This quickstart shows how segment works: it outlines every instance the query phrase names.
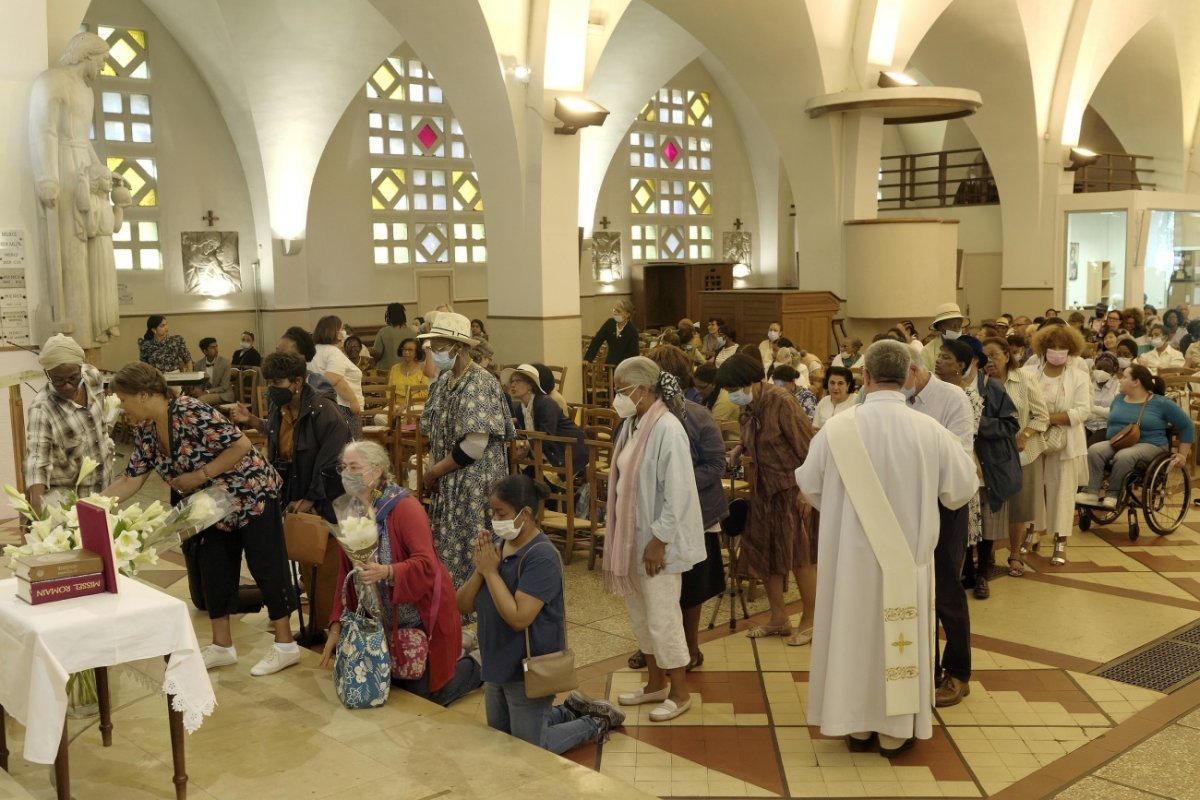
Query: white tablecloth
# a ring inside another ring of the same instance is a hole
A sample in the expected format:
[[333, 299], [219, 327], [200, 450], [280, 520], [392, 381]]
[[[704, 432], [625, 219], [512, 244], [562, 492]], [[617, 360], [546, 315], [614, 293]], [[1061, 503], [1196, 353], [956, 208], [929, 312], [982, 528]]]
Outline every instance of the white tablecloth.
[[174, 696], [174, 709], [183, 713], [186, 731], [193, 732], [214, 709], [215, 697], [186, 606], [182, 601], [132, 579], [119, 576], [119, 591], [31, 606], [15, 597], [16, 579], [0, 581], [0, 705], [26, 728], [24, 758], [31, 762], [49, 764], [55, 761], [67, 706], [66, 686], [69, 674], [97, 667], [109, 667], [132, 661], [169, 655], [162, 690]]

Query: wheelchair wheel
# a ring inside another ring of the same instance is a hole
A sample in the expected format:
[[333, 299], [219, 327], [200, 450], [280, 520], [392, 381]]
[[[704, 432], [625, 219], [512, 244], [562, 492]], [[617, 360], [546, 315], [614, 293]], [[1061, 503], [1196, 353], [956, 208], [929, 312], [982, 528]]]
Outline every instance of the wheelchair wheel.
[[1153, 461], [1147, 469], [1142, 488], [1142, 507], [1147, 524], [1157, 535], [1166, 535], [1177, 529], [1182, 522], [1189, 507], [1191, 495], [1190, 479], [1185, 468], [1175, 466], [1171, 455], [1165, 454]]

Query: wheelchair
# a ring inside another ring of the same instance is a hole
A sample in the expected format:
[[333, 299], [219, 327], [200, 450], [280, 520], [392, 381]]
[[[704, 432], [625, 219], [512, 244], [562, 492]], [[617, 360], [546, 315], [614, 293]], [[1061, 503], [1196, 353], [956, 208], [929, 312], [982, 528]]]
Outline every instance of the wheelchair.
[[1139, 510], [1151, 531], [1160, 536], [1169, 534], [1180, 526], [1190, 506], [1191, 492], [1190, 478], [1186, 466], [1175, 466], [1173, 462], [1174, 451], [1168, 450], [1132, 470], [1118, 495], [1117, 507], [1110, 509], [1102, 507], [1080, 506], [1079, 529], [1085, 532], [1094, 524], [1103, 526], [1114, 523], [1124, 514], [1128, 520], [1128, 534], [1130, 541], [1136, 541], [1141, 533], [1137, 515]]

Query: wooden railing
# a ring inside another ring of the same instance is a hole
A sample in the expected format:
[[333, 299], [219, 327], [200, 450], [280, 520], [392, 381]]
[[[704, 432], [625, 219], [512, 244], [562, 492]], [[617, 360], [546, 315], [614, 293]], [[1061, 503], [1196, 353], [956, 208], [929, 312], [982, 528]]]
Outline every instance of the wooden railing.
[[994, 179], [982, 150], [976, 148], [882, 157], [880, 163], [878, 194], [878, 209], [883, 210], [993, 204], [1000, 203]]
[[[1100, 157], [1095, 164], [1079, 168], [1074, 174], [1074, 193], [1086, 193], [1131, 190], [1155, 191], [1156, 183], [1144, 181], [1144, 176], [1152, 176], [1155, 171], [1147, 162], [1153, 163], [1153, 156], [1130, 154], [1100, 153]], [[1143, 163], [1139, 167], [1139, 160]]]

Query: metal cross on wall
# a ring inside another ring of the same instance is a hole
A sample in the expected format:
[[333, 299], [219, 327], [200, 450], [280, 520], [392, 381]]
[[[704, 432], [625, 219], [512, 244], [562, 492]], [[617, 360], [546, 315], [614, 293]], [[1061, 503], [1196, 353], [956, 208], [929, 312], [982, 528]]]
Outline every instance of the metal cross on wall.
[[740, 220], [740, 217], [736, 218], [733, 224], [736, 230], [740, 231], [745, 224]]
[[202, 221], [206, 221], [209, 227], [213, 227], [215, 222], [221, 218], [214, 215], [213, 210], [208, 210], [206, 214], [201, 217]]
[[600, 224], [603, 229], [607, 230], [610, 226], [611, 222], [606, 215], [599, 220], [598, 224]]

